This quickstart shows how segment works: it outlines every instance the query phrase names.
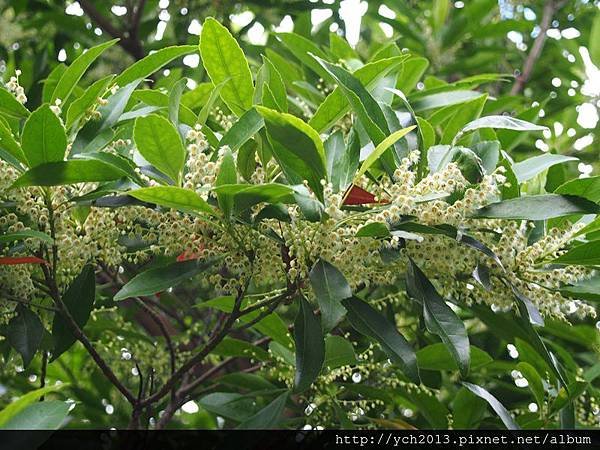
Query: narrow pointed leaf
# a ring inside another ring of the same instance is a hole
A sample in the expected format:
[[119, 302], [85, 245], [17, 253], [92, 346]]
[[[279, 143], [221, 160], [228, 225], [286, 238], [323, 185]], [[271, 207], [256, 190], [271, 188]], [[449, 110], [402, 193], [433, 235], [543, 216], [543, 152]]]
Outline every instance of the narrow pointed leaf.
[[322, 323], [324, 331], [329, 331], [339, 322], [346, 312], [344, 307], [342, 306], [341, 301], [352, 296], [352, 291], [347, 281], [342, 273], [334, 266], [323, 259], [319, 259], [312, 268], [309, 274], [310, 282], [318, 303], [321, 310]]
[[37, 166], [29, 170], [22, 175], [13, 183], [12, 188], [31, 186], [50, 186], [67, 185], [85, 182], [92, 182], [111, 181], [128, 176], [128, 173], [117, 167], [99, 160], [90, 159], [86, 160], [72, 159], [74, 160], [44, 163]]
[[365, 302], [355, 297], [352, 297], [342, 302], [347, 311], [347, 315], [352, 327], [361, 333], [377, 341], [392, 361], [398, 365], [411, 381], [418, 384], [420, 380], [416, 354], [405, 338], [398, 331], [395, 325], [389, 322], [382, 314], [378, 312]]
[[240, 424], [236, 429], [246, 429], [253, 430], [272, 429], [277, 427], [282, 419], [284, 409], [289, 393], [286, 391], [257, 413]]
[[12, 318], [8, 324], [7, 337], [10, 344], [21, 356], [23, 360], [23, 367], [27, 368], [40, 346], [44, 331], [43, 325], [37, 315], [25, 306], [19, 305], [16, 310], [18, 314]]
[[546, 194], [540, 195], [519, 197], [488, 205], [476, 211], [474, 217], [486, 218], [536, 220], [543, 220], [575, 214], [596, 214], [600, 213], [600, 205], [583, 198], [569, 195]]
[[469, 340], [464, 323], [460, 319], [437, 292], [434, 287], [417, 265], [409, 258], [406, 278], [407, 290], [410, 296], [420, 301], [423, 307], [424, 320], [429, 332], [438, 335], [454, 357], [462, 376], [466, 376], [469, 370], [470, 360], [470, 353]]
[[509, 412], [497, 399], [497, 398], [490, 393], [485, 389], [477, 385], [463, 381], [462, 385], [477, 396], [485, 400], [491, 406], [494, 411], [500, 418], [508, 430], [519, 430], [520, 428], [514, 420]]
[[325, 347], [323, 334], [319, 318], [314, 313], [310, 304], [301, 296], [299, 300], [300, 305], [300, 309], [294, 323], [294, 336], [296, 347], [296, 370], [294, 384], [296, 392], [302, 392], [309, 388], [318, 376], [322, 368], [325, 354]]

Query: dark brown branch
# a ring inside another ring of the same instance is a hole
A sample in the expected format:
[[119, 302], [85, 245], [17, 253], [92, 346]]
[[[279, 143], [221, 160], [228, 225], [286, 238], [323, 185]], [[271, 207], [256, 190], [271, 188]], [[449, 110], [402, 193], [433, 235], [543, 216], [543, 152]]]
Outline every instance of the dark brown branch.
[[130, 33], [125, 33], [115, 27], [108, 18], [103, 15], [94, 5], [90, 0], [80, 0], [79, 2], [82, 9], [97, 26], [112, 37], [120, 39], [119, 44], [123, 49], [137, 60], [138, 60], [144, 57], [144, 52], [140, 42], [132, 37]]
[[511, 90], [510, 95], [517, 95], [521, 93], [532, 74], [536, 64], [542, 53], [547, 36], [547, 32], [550, 28], [554, 16], [557, 11], [563, 7], [566, 2], [565, 0], [558, 2], [555, 0], [547, 0], [544, 5], [543, 9], [542, 18], [540, 22], [540, 29], [539, 33], [536, 37], [529, 53], [525, 61], [521, 74], [516, 77], [516, 80]]

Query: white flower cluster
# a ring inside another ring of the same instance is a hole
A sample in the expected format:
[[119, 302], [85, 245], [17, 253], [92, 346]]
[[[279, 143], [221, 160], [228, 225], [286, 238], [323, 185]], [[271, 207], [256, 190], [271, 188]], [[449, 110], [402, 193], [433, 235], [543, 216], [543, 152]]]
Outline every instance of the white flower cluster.
[[19, 79], [18, 79], [21, 74], [21, 70], [16, 69], [14, 76], [11, 76], [9, 80], [5, 86], [9, 92], [11, 92], [15, 97], [21, 104], [25, 104], [27, 102], [27, 98], [25, 94], [24, 88], [19, 84]]

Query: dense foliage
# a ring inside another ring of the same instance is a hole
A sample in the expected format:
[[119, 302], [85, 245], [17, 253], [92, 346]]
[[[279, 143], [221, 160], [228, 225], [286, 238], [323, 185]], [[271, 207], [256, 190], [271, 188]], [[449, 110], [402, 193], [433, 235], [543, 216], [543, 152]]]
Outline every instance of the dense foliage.
[[[108, 41], [93, 46], [66, 65], [57, 65], [36, 91], [20, 84], [33, 75], [16, 70], [0, 90], [0, 328], [3, 364], [0, 377], [8, 406], [0, 412], [0, 428], [106, 427], [384, 428], [569, 428], [598, 426], [598, 336], [595, 305], [600, 293], [600, 177], [577, 178], [576, 159], [568, 152], [540, 152], [533, 143], [549, 130], [537, 123], [542, 106], [517, 95], [497, 97], [510, 76], [449, 65], [439, 48], [452, 48], [457, 61], [472, 61], [450, 33], [461, 14], [477, 14], [477, 8], [451, 9], [436, 1], [429, 29], [438, 48], [416, 42], [403, 49], [394, 40], [361, 42], [356, 49], [337, 33], [328, 34], [326, 45], [292, 32], [276, 33], [277, 45], [245, 53], [227, 28], [211, 17], [202, 23], [199, 45], [163, 46], [117, 73], [90, 77], [87, 70], [124, 42]], [[191, 89], [181, 74], [160, 76], [164, 68], [187, 55], [200, 55], [203, 80]], [[400, 30], [418, 40], [424, 14], [415, 23]]]

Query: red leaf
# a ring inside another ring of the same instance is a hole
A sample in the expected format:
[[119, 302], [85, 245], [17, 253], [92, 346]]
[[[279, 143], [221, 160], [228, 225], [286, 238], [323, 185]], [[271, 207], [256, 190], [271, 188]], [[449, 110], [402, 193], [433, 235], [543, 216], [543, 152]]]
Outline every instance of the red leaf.
[[40, 258], [32, 256], [28, 256], [26, 257], [0, 257], [0, 265], [8, 265], [29, 264], [47, 264], [47, 262]]
[[385, 200], [376, 201], [375, 195], [353, 184], [349, 189], [346, 194], [342, 205], [360, 205], [378, 203], [389, 203]]

